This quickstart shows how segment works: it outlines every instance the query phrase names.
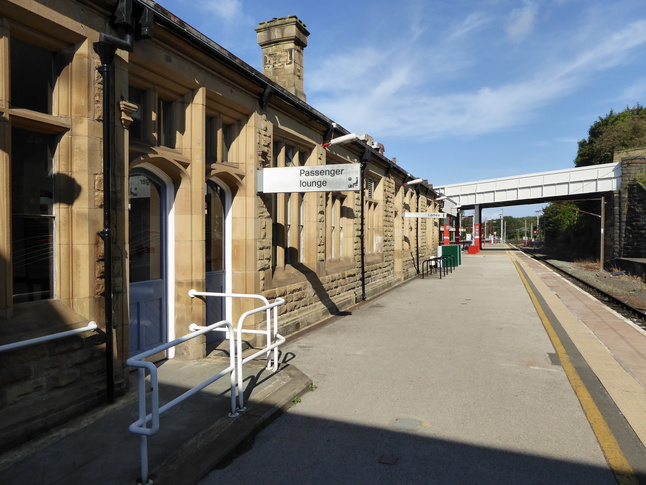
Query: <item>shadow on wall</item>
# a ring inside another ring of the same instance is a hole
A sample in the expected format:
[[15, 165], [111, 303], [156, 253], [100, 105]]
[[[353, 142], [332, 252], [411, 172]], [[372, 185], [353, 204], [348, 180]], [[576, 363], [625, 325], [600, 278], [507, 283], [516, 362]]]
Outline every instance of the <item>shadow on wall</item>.
[[292, 267], [304, 275], [314, 290], [317, 296], [327, 309], [331, 315], [335, 315], [339, 314], [340, 310], [336, 304], [332, 300], [317, 274], [305, 265], [301, 263], [293, 263]]
[[[25, 342], [26, 346], [0, 351], [1, 384], [3, 396], [0, 400], [0, 452], [5, 451], [70, 420], [104, 402], [105, 398], [105, 333], [99, 329], [44, 342], [26, 344], [29, 340], [58, 334], [87, 326], [89, 320], [100, 320], [101, 315], [79, 315], [67, 303], [54, 297], [52, 287], [55, 244], [52, 224], [39, 223], [38, 214], [13, 215], [12, 261], [0, 258], [0, 269], [6, 279], [9, 273], [13, 274], [13, 304], [11, 309], [3, 308], [0, 317], [0, 346]], [[81, 193], [82, 187], [74, 178], [62, 173], [51, 174], [51, 184], [44, 184], [40, 191], [34, 190], [35, 195], [29, 193], [40, 207], [56, 204], [62, 209], [59, 213], [68, 211]], [[61, 280], [70, 279], [70, 274], [60, 274]], [[57, 266], [64, 268], [70, 266], [63, 261]]]

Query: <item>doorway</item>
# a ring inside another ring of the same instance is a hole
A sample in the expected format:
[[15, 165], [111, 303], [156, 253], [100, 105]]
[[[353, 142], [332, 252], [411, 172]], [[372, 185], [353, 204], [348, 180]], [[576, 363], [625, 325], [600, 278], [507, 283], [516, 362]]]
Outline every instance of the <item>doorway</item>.
[[[206, 182], [205, 197], [205, 225], [206, 249], [205, 260], [206, 264], [205, 271], [205, 284], [207, 292], [214, 292], [223, 293], [227, 292], [228, 268], [230, 260], [228, 256], [228, 246], [227, 241], [229, 237], [230, 227], [228, 218], [229, 196], [224, 187], [212, 179]], [[223, 298], [209, 297], [206, 302], [206, 326], [226, 319], [229, 311], [230, 302]], [[220, 332], [211, 332], [207, 337], [207, 344], [217, 344], [224, 338], [224, 334]]]
[[[134, 355], [151, 349], [170, 340], [173, 336], [171, 329], [173, 311], [171, 298], [172, 268], [169, 256], [172, 252], [172, 185], [162, 174], [139, 168], [132, 170], [129, 179], [129, 236], [130, 246], [129, 257], [130, 355]], [[155, 357], [161, 359], [172, 356], [165, 352]]]

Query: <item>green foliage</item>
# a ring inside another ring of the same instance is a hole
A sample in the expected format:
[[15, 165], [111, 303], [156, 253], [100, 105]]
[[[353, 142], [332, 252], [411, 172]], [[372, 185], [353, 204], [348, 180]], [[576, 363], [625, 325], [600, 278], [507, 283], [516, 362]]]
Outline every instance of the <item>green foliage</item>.
[[600, 214], [599, 201], [593, 200], [588, 201], [552, 203], [544, 209], [542, 225], [544, 223], [546, 251], [549, 254], [566, 259], [573, 258], [581, 259], [598, 257], [599, 233], [600, 219], [593, 214]]
[[640, 184], [646, 187], [646, 173], [641, 173], [635, 177], [635, 182]]
[[576, 204], [573, 202], [563, 202], [565, 203], [551, 204], [543, 209], [543, 221], [545, 229], [550, 236], [554, 236], [558, 234], [573, 230], [576, 226], [578, 219], [579, 219]]
[[638, 104], [632, 108], [628, 107], [620, 113], [615, 113], [612, 109], [605, 117], [601, 117], [589, 127], [588, 138], [580, 140], [577, 156], [574, 162], [577, 167], [608, 163], [613, 162], [613, 155], [615, 151], [637, 148], [646, 146], [646, 109]]

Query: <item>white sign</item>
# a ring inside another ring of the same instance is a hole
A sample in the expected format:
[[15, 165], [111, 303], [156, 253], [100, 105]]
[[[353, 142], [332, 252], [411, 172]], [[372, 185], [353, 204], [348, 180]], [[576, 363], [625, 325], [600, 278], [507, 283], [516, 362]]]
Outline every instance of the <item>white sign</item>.
[[257, 191], [265, 193], [287, 193], [333, 191], [360, 191], [360, 164], [334, 164], [332, 165], [271, 168], [266, 168], [257, 172]]
[[405, 218], [440, 218], [442, 219], [448, 216], [446, 213], [431, 213], [417, 212], [409, 213], [411, 212], [407, 212], [403, 214]]
[[150, 198], [151, 194], [150, 184], [150, 180], [144, 175], [131, 175], [129, 178], [129, 198], [133, 199], [138, 198]]

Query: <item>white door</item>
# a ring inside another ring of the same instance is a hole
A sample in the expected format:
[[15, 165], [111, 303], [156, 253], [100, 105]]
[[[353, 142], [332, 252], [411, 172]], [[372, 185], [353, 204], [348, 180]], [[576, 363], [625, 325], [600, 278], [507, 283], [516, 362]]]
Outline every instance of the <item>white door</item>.
[[168, 325], [169, 304], [168, 297], [169, 278], [168, 249], [169, 211], [170, 204], [167, 187], [163, 180], [152, 173], [141, 169], [135, 169], [129, 177], [129, 235], [130, 249], [129, 253], [130, 355], [134, 355], [153, 348], [169, 340]]

